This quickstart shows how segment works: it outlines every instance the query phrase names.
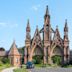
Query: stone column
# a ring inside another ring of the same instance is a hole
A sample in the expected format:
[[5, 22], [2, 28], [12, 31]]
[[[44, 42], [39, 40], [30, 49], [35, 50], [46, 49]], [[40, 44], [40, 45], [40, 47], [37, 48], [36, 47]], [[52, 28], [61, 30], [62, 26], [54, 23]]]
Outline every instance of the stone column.
[[24, 64], [28, 63], [27, 62], [27, 48], [28, 47], [24, 48]]
[[66, 56], [66, 47], [64, 47], [64, 64], [66, 64], [66, 59], [67, 61]]
[[47, 62], [46, 55], [46, 47], [44, 47], [44, 64], [48, 63]]
[[28, 47], [28, 62], [30, 59], [30, 47]]

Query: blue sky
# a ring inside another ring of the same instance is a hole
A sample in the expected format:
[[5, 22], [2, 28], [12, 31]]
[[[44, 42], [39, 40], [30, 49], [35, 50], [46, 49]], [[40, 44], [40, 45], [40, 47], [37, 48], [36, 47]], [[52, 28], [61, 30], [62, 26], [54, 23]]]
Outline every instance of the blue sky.
[[60, 34], [63, 39], [63, 30], [65, 22], [65, 19], [69, 20], [68, 21], [69, 33], [70, 47], [71, 50], [72, 46], [72, 0], [0, 0], [0, 47], [4, 47], [7, 50], [9, 50], [12, 43], [15, 38], [16, 42], [16, 43], [18, 47], [23, 47], [25, 45], [24, 40], [25, 42], [26, 31], [27, 19], [31, 20], [30, 21], [31, 33], [31, 37], [33, 37], [36, 27], [37, 24], [38, 26], [38, 27], [40, 30], [43, 26], [44, 22], [44, 16], [46, 8], [46, 5], [50, 6], [49, 7], [49, 11], [51, 18], [51, 27], [55, 30], [57, 24], [60, 32]]

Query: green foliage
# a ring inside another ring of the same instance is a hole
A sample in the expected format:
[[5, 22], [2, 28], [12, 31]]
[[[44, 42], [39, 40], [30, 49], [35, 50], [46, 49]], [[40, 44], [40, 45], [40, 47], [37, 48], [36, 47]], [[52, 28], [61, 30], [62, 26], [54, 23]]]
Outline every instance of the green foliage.
[[3, 63], [1, 62], [3, 61], [0, 61], [0, 65], [1, 67]]
[[5, 64], [10, 63], [10, 62], [9, 58], [4, 57], [4, 58], [1, 59], [2, 63]]
[[34, 64], [41, 64], [42, 62], [42, 60], [43, 56], [37, 55], [33, 57], [33, 60]]
[[5, 51], [5, 48], [1, 47], [0, 46], [0, 51]]
[[61, 64], [61, 57], [57, 55], [56, 55], [52, 57], [53, 63], [59, 65]]

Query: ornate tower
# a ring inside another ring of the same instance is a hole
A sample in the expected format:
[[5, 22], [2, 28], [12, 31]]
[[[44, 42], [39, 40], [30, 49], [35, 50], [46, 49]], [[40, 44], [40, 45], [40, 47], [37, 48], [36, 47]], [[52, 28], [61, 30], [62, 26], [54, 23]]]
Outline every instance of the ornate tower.
[[25, 47], [24, 51], [25, 49], [24, 53], [25, 51], [24, 56], [24, 62], [25, 64], [28, 60], [29, 61], [30, 54], [31, 42], [30, 29], [29, 21], [28, 19], [26, 30], [26, 38], [25, 43]]
[[51, 35], [51, 30], [50, 21], [50, 17], [48, 9], [48, 5], [46, 8], [46, 12], [44, 18], [44, 64], [48, 63], [46, 62], [50, 63], [49, 57], [50, 51], [50, 47]]
[[68, 35], [68, 31], [67, 20], [65, 20], [65, 24], [64, 31], [64, 63], [68, 63], [69, 61], [69, 53], [70, 55], [69, 50], [69, 42]]

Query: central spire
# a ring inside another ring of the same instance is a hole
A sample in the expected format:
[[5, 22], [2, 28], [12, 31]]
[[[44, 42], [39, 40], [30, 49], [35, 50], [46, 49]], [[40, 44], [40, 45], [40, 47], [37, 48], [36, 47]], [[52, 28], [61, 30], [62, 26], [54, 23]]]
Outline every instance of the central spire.
[[30, 27], [29, 20], [28, 18], [26, 30], [28, 32], [30, 32]]
[[50, 17], [48, 8], [48, 4], [46, 7], [46, 12], [44, 17], [45, 25], [50, 25]]
[[46, 7], [46, 15], [48, 15], [49, 14], [48, 5]]

